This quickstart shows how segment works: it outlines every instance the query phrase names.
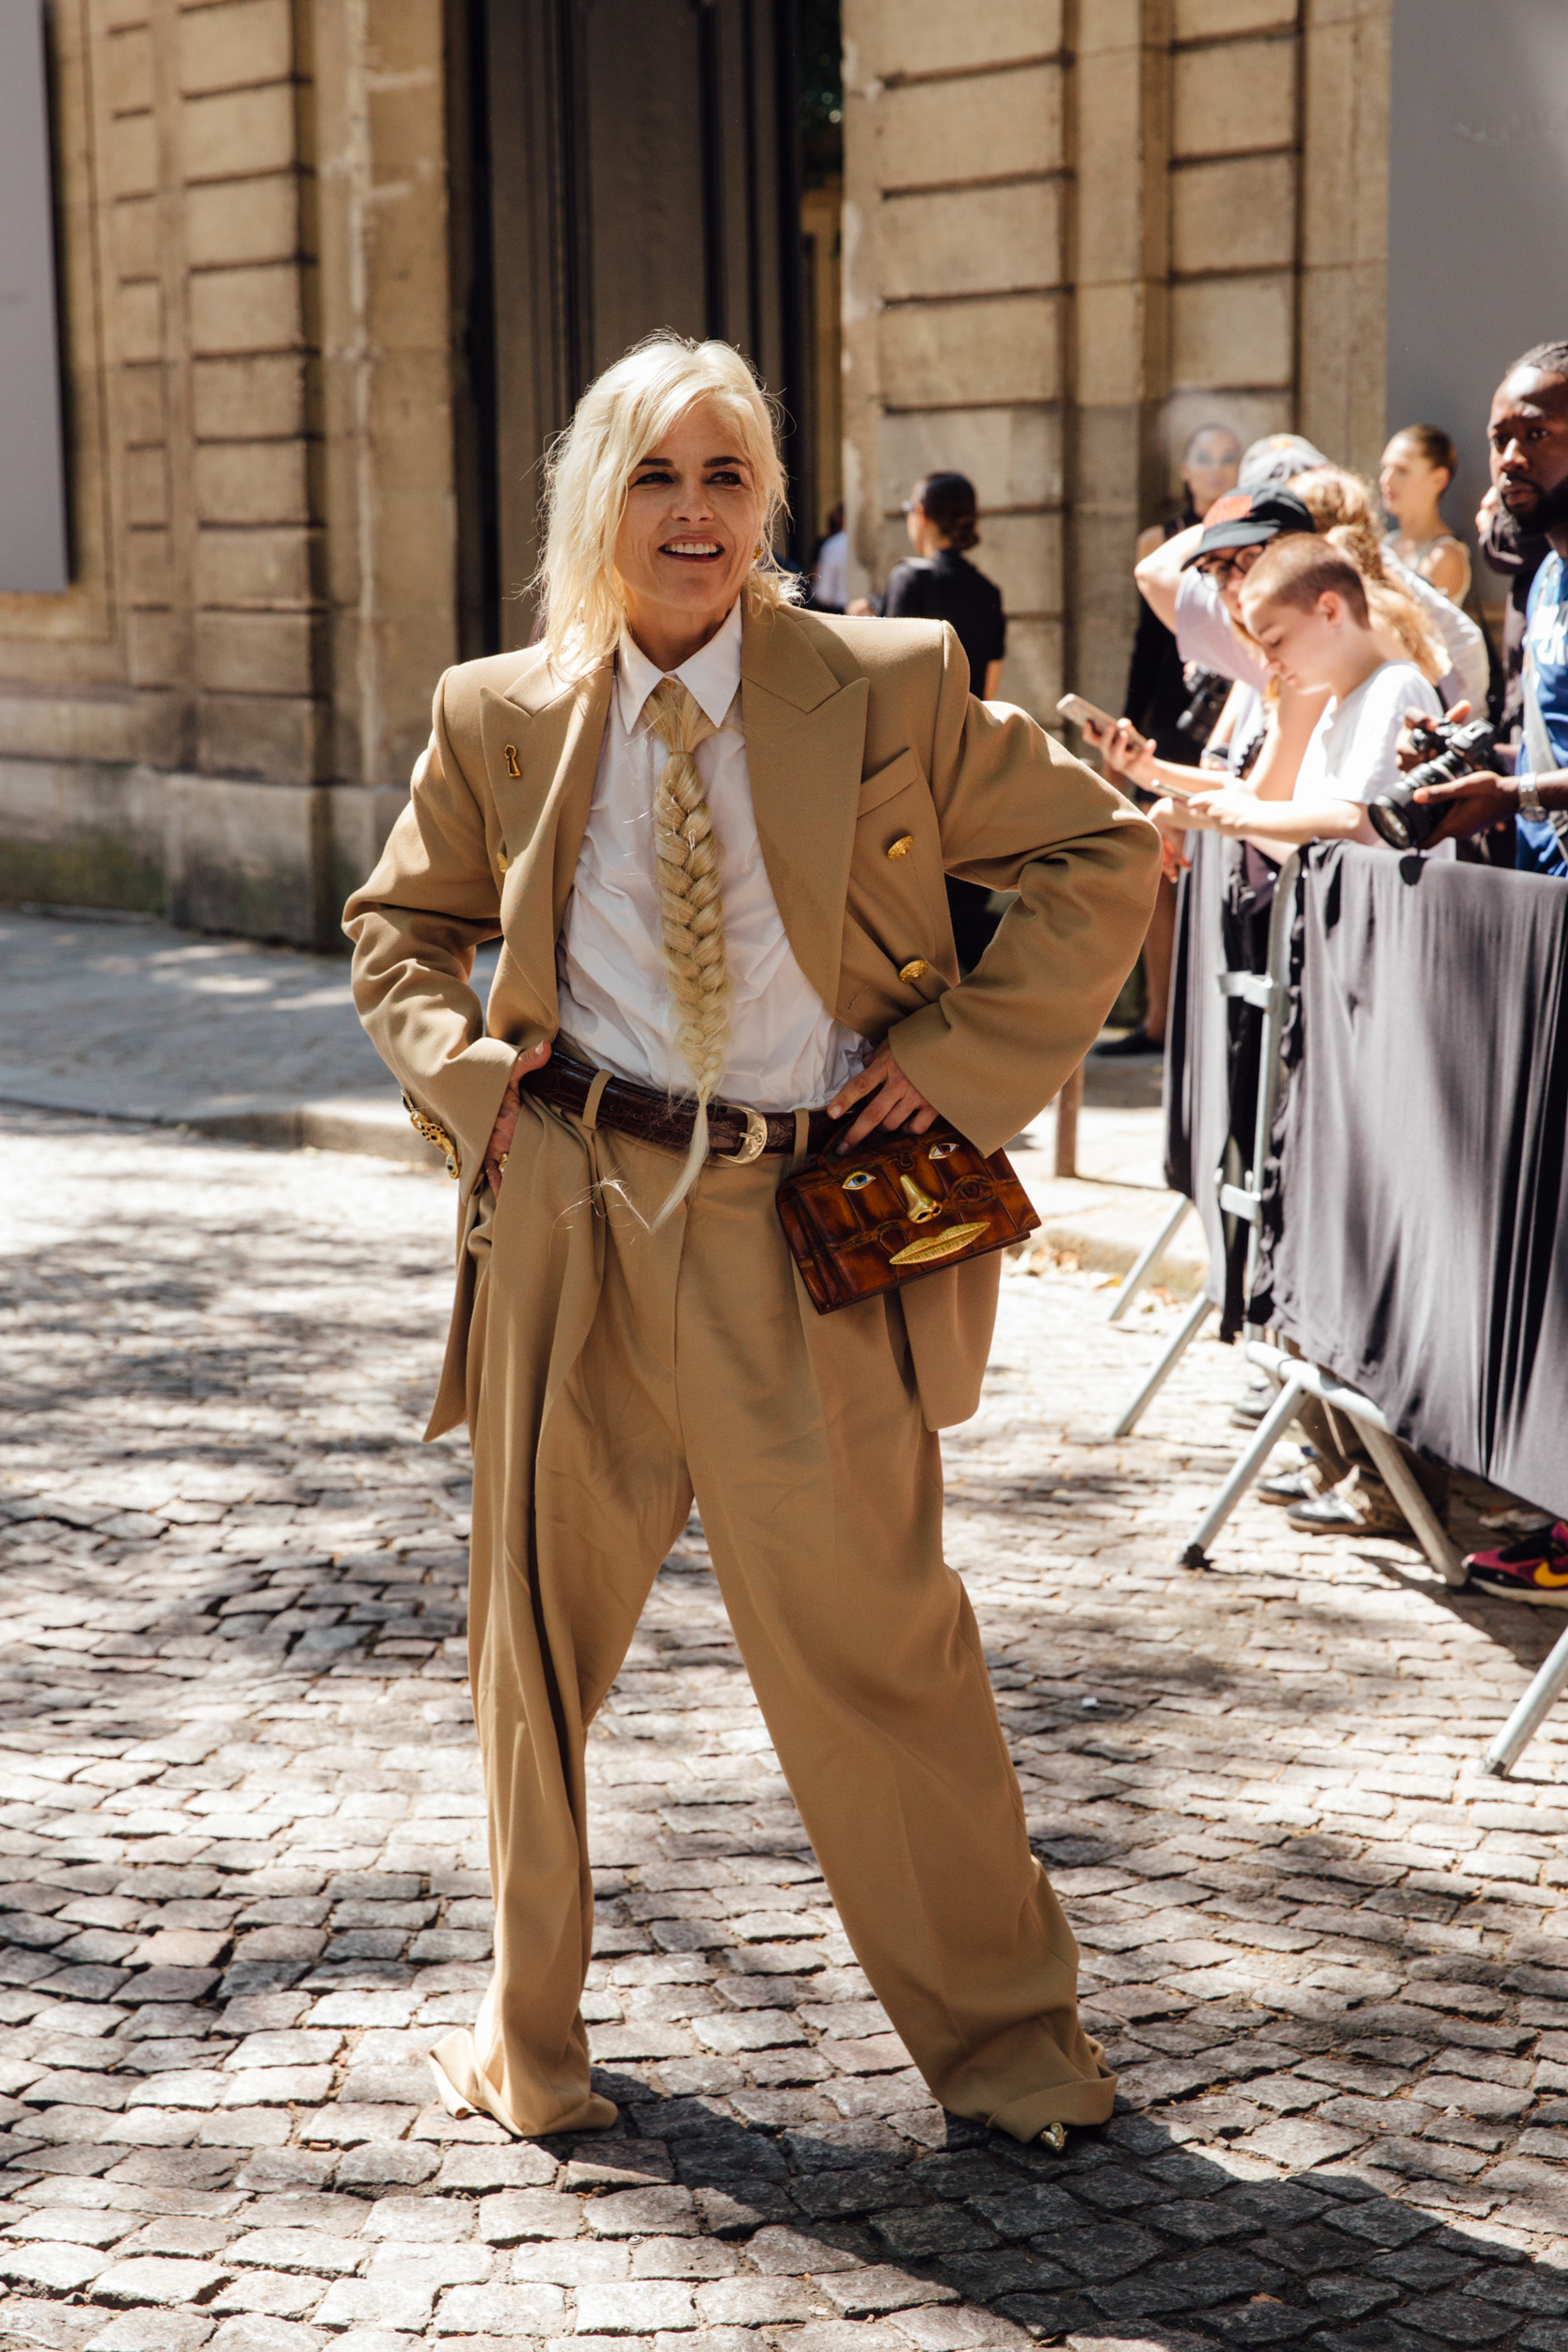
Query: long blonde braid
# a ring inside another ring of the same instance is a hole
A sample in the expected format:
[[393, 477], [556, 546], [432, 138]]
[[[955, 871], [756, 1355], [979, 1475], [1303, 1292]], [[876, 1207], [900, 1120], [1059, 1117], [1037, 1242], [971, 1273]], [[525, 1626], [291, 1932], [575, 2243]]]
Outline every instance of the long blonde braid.
[[721, 850], [693, 753], [717, 729], [680, 680], [666, 676], [653, 691], [647, 706], [649, 726], [670, 752], [654, 797], [655, 844], [663, 954], [676, 1023], [675, 1045], [695, 1084], [697, 1113], [691, 1142], [679, 1180], [654, 1222], [662, 1223], [693, 1184], [707, 1152], [707, 1104], [722, 1077], [728, 1056], [733, 992], [725, 954], [720, 874]]

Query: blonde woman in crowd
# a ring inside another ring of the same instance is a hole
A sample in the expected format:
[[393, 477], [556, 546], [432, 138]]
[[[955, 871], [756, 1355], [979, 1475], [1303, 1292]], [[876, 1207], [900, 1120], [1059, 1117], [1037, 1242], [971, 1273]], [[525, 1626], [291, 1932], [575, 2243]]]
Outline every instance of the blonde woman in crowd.
[[1402, 428], [1388, 441], [1380, 465], [1378, 488], [1383, 506], [1396, 526], [1387, 535], [1387, 544], [1399, 560], [1436, 588], [1456, 606], [1464, 605], [1471, 586], [1471, 557], [1463, 541], [1449, 529], [1440, 514], [1440, 501], [1457, 474], [1459, 456], [1449, 434], [1428, 423]]
[[[442, 2102], [523, 2136], [610, 2127], [617, 2110], [593, 2085], [580, 1999], [594, 1939], [583, 1746], [695, 1497], [721, 1591], [783, 1769], [855, 1953], [936, 2099], [1025, 2143], [1109, 2119], [1116, 2082], [1078, 2020], [1075, 1942], [1030, 1844], [972, 1609], [942, 1556], [940, 1429], [974, 1412], [991, 1332], [1000, 1259], [981, 1256], [820, 1317], [811, 1306], [776, 1212], [779, 1183], [813, 1152], [855, 1149], [880, 1125], [921, 1135], [940, 1113], [988, 1153], [1024, 1125], [1080, 1061], [1138, 952], [1160, 869], [1153, 829], [1020, 710], [977, 701], [950, 626], [805, 613], [771, 551], [785, 490], [768, 405], [737, 351], [659, 335], [613, 366], [586, 392], [551, 464], [542, 644], [450, 670], [436, 688], [434, 733], [380, 865], [348, 907], [357, 1003], [371, 1035], [462, 1179], [458, 1301], [432, 1434], [467, 1419], [475, 1453], [469, 1667], [486, 1789], [496, 1912], [495, 1973], [473, 2029], [452, 2032], [432, 2056]], [[960, 983], [942, 883], [948, 871], [1015, 896], [979, 968]], [[476, 948], [503, 942], [487, 1007], [470, 986]]]
[[1444, 672], [1435, 682], [1445, 707], [1464, 698], [1475, 708], [1484, 707], [1489, 683], [1489, 669], [1484, 637], [1479, 626], [1437, 586], [1405, 560], [1381, 529], [1375, 491], [1363, 478], [1344, 469], [1327, 466], [1293, 477], [1291, 487], [1307, 504], [1320, 532], [1338, 527], [1354, 534], [1354, 559], [1367, 580], [1385, 580], [1418, 608], [1428, 630], [1440, 641], [1448, 655]]

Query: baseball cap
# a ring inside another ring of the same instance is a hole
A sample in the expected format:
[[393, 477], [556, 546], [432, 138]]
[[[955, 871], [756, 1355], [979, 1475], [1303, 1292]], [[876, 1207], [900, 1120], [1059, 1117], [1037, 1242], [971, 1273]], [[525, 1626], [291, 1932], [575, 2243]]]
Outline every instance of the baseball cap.
[[1280, 434], [1260, 438], [1249, 446], [1242, 458], [1237, 487], [1252, 492], [1275, 484], [1281, 485], [1299, 473], [1329, 466], [1332, 461], [1301, 435]]
[[1217, 552], [1259, 545], [1289, 532], [1314, 532], [1316, 526], [1311, 513], [1298, 496], [1287, 490], [1272, 487], [1253, 492], [1238, 490], [1227, 494], [1213, 503], [1205, 515], [1203, 534], [1194, 553], [1185, 560], [1184, 570]]

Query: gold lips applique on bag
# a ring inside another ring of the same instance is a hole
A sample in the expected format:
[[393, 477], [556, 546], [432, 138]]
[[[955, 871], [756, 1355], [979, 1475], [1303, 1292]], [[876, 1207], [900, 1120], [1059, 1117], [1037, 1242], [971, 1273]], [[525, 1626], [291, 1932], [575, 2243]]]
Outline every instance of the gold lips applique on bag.
[[1022, 1239], [1041, 1223], [1003, 1151], [986, 1157], [947, 1123], [939, 1121], [921, 1136], [884, 1133], [840, 1159], [822, 1155], [782, 1185], [776, 1197], [780, 1220], [815, 1309], [824, 1314]]

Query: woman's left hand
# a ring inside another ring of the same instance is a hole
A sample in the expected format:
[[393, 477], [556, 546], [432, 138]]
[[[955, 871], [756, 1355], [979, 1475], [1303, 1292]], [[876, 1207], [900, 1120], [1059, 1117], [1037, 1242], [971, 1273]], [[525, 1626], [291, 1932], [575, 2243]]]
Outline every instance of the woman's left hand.
[[835, 1156], [843, 1156], [877, 1127], [891, 1128], [909, 1127], [915, 1133], [925, 1132], [938, 1116], [937, 1110], [903, 1073], [885, 1041], [866, 1065], [843, 1084], [827, 1107], [831, 1117], [842, 1118], [859, 1099], [872, 1097], [845, 1137], [836, 1146]]

